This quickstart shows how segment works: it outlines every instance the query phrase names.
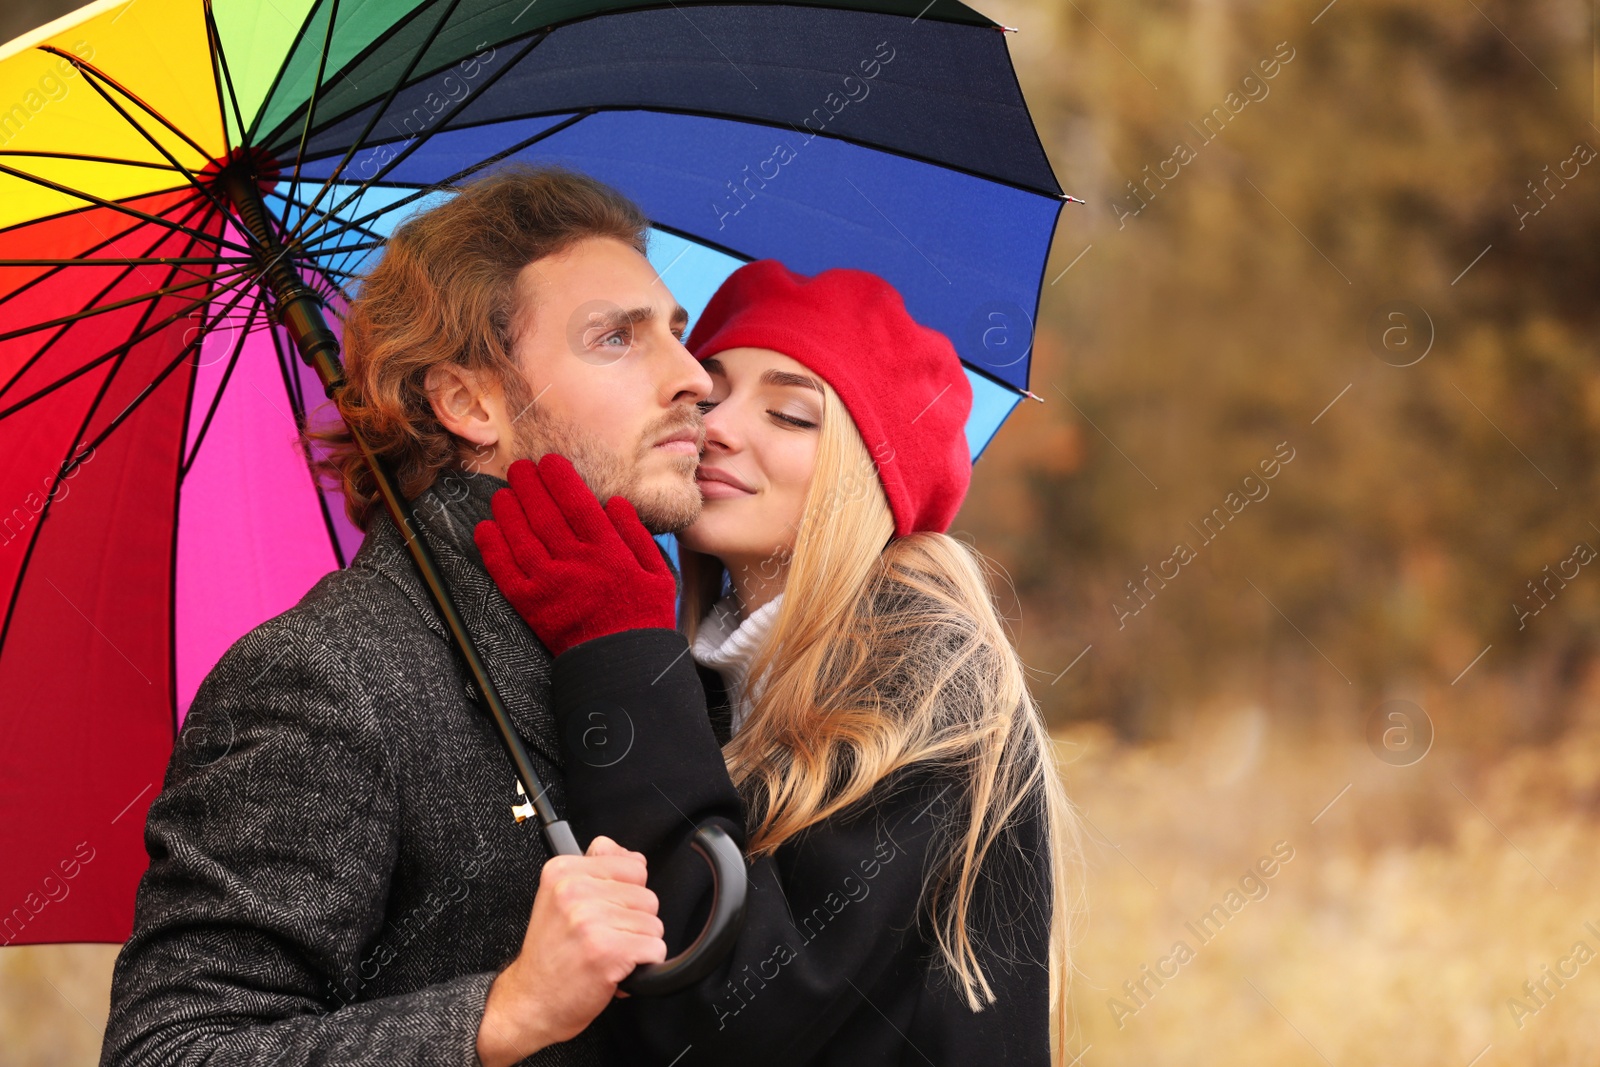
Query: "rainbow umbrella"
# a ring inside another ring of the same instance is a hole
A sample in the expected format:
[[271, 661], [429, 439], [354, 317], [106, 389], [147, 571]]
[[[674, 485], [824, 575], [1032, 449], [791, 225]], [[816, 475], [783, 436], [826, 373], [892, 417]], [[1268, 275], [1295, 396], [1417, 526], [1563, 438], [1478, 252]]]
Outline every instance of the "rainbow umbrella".
[[223, 651], [252, 627], [292, 606], [321, 575], [348, 562], [361, 541], [336, 493], [315, 484], [298, 441], [302, 427], [331, 417], [324, 389], [338, 381], [338, 318], [394, 225], [456, 184], [504, 160], [559, 163], [608, 181], [639, 202], [653, 219], [652, 260], [692, 314], [740, 262], [771, 256], [806, 274], [837, 265], [873, 270], [894, 282], [916, 317], [950, 334], [966, 362], [976, 398], [967, 436], [975, 457], [1027, 390], [1028, 356], [1041, 276], [1062, 200], [1017, 84], [1001, 27], [955, 0], [647, 4], [595, 0], [105, 0], [0, 48], [0, 542], [0, 908], [0, 944], [124, 940], [131, 929], [134, 888], [147, 863], [141, 829], [194, 692]]

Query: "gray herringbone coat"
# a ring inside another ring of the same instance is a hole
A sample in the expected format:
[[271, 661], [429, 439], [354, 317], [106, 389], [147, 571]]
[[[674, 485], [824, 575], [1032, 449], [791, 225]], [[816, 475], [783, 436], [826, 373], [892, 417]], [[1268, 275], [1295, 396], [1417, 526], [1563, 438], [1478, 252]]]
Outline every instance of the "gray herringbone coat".
[[[489, 985], [521, 946], [546, 849], [534, 819], [518, 825], [509, 811], [517, 799], [511, 765], [392, 522], [378, 517], [351, 566], [321, 578], [296, 607], [254, 629], [230, 648], [199, 688], [145, 829], [151, 864], [138, 889], [133, 932], [116, 962], [101, 1065], [478, 1064], [475, 1043]], [[471, 534], [503, 479], [451, 471], [417, 500], [418, 515], [448, 581], [558, 810], [564, 811], [560, 745], [548, 703], [551, 660], [484, 571]], [[595, 1028], [526, 1062], [553, 1065], [600, 1064], [605, 1042]]]

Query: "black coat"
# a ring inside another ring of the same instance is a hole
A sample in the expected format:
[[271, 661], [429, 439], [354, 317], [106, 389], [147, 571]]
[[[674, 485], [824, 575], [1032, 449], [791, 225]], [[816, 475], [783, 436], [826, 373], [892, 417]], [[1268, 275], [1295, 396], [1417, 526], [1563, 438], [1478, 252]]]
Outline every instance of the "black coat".
[[[635, 997], [615, 1002], [601, 1018], [629, 1053], [620, 1062], [632, 1064], [712, 1065], [880, 1065], [1048, 1065], [1048, 981], [1049, 871], [1042, 813], [1035, 804], [1013, 829], [1021, 850], [989, 871], [997, 895], [980, 895], [985, 968], [999, 1000], [974, 1014], [952, 981], [935, 971], [930, 930], [917, 920], [917, 904], [934, 831], [951, 817], [949, 777], [914, 766], [879, 784], [867, 802], [816, 825], [749, 867], [747, 919], [732, 955], [713, 974], [685, 992], [664, 998]], [[601, 832], [646, 855], [673, 953], [692, 939], [709, 907], [710, 877], [703, 860], [686, 845], [696, 823], [711, 819], [744, 843], [744, 809], [720, 754], [730, 719], [719, 675], [694, 663], [681, 633], [644, 628], [587, 641], [555, 658], [552, 705], [568, 749], [566, 772], [568, 815], [583, 844]]]
[[[328, 574], [292, 609], [243, 636], [208, 674], [189, 712], [144, 833], [151, 864], [139, 884], [132, 934], [116, 960], [101, 1064], [438, 1065], [477, 1067], [476, 1038], [492, 978], [520, 949], [547, 849], [535, 822], [514, 822], [515, 781], [510, 763], [393, 524], [381, 514], [350, 567]], [[483, 567], [471, 535], [502, 479], [451, 473], [417, 500], [419, 520], [558, 811], [564, 807], [560, 747], [549, 705], [551, 658], [504, 599]], [[595, 1067], [606, 1062], [601, 1031], [593, 1027], [573, 1041], [543, 1050], [528, 1063]]]

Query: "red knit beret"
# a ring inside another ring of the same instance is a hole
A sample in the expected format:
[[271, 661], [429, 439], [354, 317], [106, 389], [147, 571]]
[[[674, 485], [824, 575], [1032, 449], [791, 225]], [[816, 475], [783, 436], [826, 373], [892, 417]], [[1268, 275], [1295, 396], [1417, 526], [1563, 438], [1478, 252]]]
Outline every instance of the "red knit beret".
[[700, 361], [735, 347], [763, 348], [786, 354], [825, 380], [841, 398], [873, 459], [894, 517], [897, 537], [921, 530], [946, 532], [967, 493], [972, 467], [964, 428], [972, 406], [972, 390], [953, 345], [945, 335], [912, 319], [898, 291], [883, 278], [866, 271], [836, 267], [807, 278], [770, 259], [753, 261], [734, 271], [714, 294], [692, 331], [686, 346]]

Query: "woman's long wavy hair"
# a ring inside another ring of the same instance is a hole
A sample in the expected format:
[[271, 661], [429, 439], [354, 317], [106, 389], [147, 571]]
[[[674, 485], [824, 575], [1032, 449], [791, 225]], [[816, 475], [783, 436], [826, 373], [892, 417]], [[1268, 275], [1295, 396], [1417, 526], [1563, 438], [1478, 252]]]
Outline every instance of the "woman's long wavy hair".
[[[946, 766], [964, 786], [936, 846], [920, 909], [931, 920], [944, 965], [975, 1012], [996, 998], [978, 958], [980, 948], [969, 933], [969, 916], [985, 883], [1030, 876], [1032, 856], [1007, 831], [1043, 804], [1051, 884], [1007, 887], [1031, 899], [1036, 889], [1051, 899], [1050, 966], [1052, 1062], [1065, 1062], [1072, 949], [1081, 913], [1079, 817], [1068, 799], [1055, 762], [1053, 745], [1025, 679], [1024, 669], [994, 605], [980, 556], [961, 540], [932, 531], [894, 538], [894, 521], [866, 446], [836, 392], [822, 381], [824, 402], [814, 471], [791, 552], [767, 562], [787, 566], [783, 600], [746, 679], [747, 691], [758, 694], [748, 717], [723, 751], [731, 776], [748, 804], [748, 854], [767, 855], [800, 832], [864, 799], [877, 783], [901, 768], [928, 761]], [[723, 592], [728, 575], [720, 560], [679, 546], [683, 591], [680, 622], [691, 638]]]

